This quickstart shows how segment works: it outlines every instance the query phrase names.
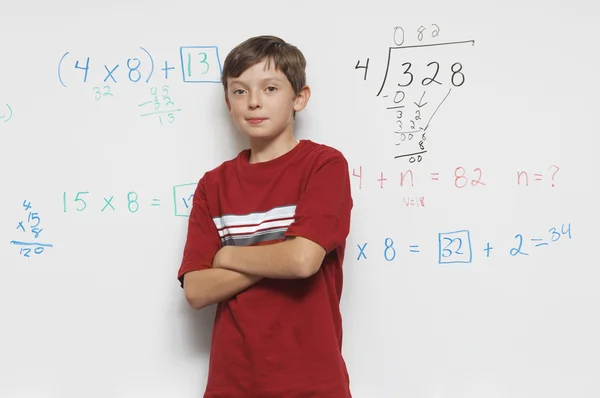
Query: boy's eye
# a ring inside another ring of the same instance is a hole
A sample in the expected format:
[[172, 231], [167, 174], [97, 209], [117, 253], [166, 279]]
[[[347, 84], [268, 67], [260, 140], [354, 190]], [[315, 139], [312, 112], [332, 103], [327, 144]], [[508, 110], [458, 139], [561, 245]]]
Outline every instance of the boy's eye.
[[267, 91], [272, 92], [276, 91], [277, 89], [276, 87], [272, 86], [268, 86], [267, 89]]
[[235, 94], [243, 94], [244, 90], [242, 89], [237, 89], [232, 92]]

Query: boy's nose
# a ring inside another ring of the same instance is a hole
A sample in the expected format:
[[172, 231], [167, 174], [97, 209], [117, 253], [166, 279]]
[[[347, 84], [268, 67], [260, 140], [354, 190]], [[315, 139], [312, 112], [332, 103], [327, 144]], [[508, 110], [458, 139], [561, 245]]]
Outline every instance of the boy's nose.
[[250, 109], [255, 109], [260, 108], [261, 104], [259, 99], [257, 95], [250, 95], [248, 105]]

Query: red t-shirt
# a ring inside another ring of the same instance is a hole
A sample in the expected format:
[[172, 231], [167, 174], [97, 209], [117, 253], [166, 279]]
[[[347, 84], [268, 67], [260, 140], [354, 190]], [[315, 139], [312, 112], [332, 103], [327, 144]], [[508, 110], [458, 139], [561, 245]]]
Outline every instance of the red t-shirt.
[[248, 163], [250, 149], [242, 150], [237, 157], [204, 174], [195, 191], [182, 263], [178, 273], [180, 283], [186, 272], [210, 268], [215, 254], [224, 245], [246, 246], [278, 243], [291, 236], [301, 236], [320, 244], [327, 252], [319, 272], [306, 279], [263, 279], [249, 288], [218, 304], [215, 318], [205, 398], [350, 398], [349, 378], [342, 352], [342, 320], [339, 306], [343, 282], [342, 266], [353, 204], [347, 161], [339, 150], [307, 140], [301, 140], [295, 147], [283, 155], [270, 161], [253, 164]]

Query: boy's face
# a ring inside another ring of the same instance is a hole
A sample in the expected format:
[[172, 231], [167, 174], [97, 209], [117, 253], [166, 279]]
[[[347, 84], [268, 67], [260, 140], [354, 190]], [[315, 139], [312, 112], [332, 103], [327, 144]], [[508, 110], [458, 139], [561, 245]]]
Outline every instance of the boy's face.
[[228, 78], [228, 87], [226, 95], [227, 105], [234, 122], [238, 129], [246, 134], [252, 139], [272, 139], [286, 133], [292, 136], [293, 112], [302, 110], [306, 106], [310, 93], [309, 89], [306, 85], [298, 95], [294, 97], [294, 92], [290, 82], [282, 72], [274, 69], [272, 61], [268, 70], [265, 67], [267, 62], [263, 60], [249, 68], [236, 78]]

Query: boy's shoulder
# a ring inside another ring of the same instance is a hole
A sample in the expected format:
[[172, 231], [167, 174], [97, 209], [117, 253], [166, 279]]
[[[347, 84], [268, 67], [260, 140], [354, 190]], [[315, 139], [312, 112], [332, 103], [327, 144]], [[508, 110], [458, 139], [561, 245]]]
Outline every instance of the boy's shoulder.
[[342, 158], [345, 160], [344, 154], [338, 149], [332, 146], [325, 144], [316, 142], [309, 140], [304, 140], [308, 142], [311, 147], [310, 154], [313, 155], [312, 160], [328, 160], [332, 158]]
[[[313, 172], [320, 169], [325, 165], [335, 161], [342, 164], [347, 168], [348, 164], [346, 157], [341, 150], [330, 145], [329, 145], [308, 140], [308, 144], [306, 148], [306, 151], [301, 158], [302, 165], [307, 168], [312, 170]], [[340, 169], [337, 166], [336, 169]]]

